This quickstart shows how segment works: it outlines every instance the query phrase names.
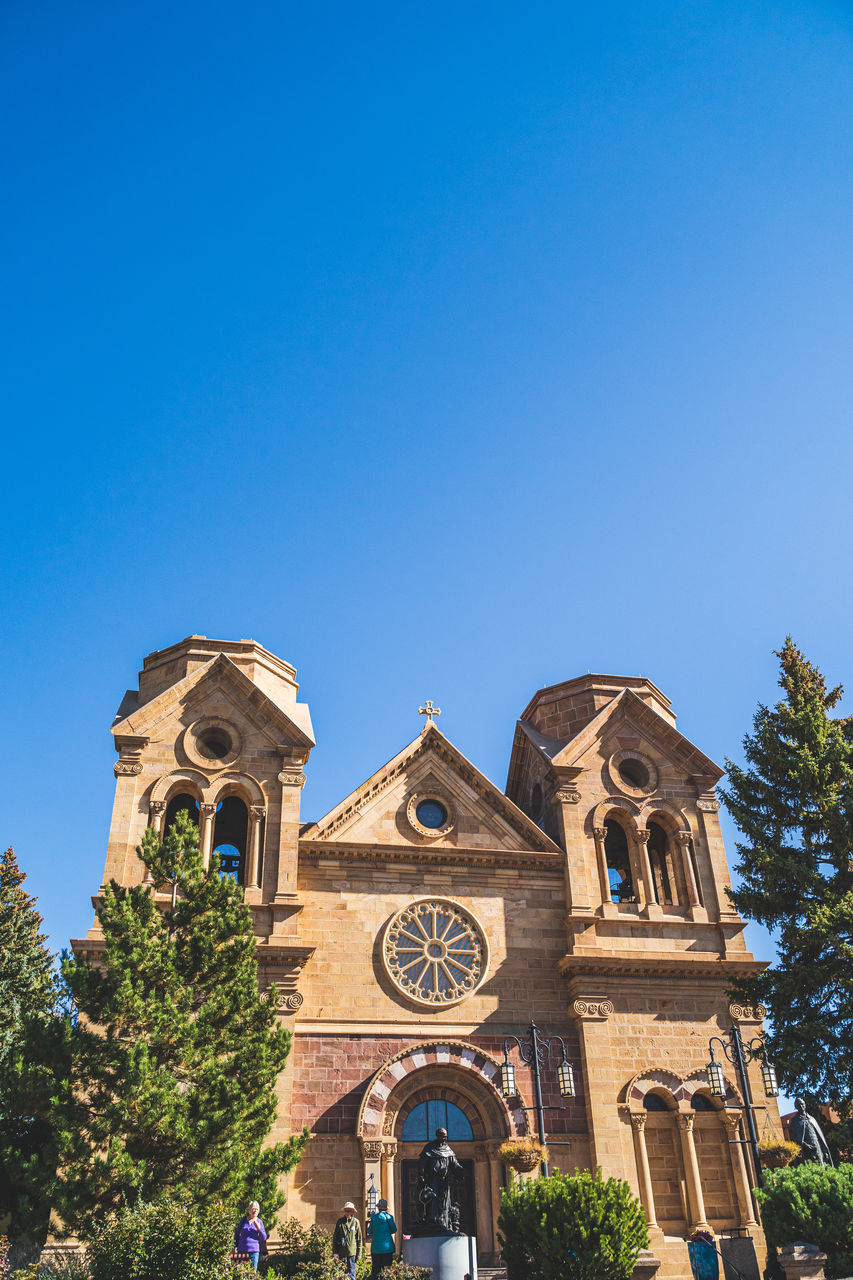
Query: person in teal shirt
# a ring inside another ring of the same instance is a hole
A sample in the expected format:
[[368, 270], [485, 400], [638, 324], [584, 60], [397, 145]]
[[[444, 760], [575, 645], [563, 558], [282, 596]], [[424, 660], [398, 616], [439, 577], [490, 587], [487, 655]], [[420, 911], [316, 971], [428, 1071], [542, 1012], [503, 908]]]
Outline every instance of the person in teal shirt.
[[393, 1237], [397, 1230], [393, 1216], [388, 1211], [388, 1202], [385, 1198], [378, 1200], [378, 1210], [371, 1214], [367, 1229], [367, 1236], [371, 1243], [371, 1259], [372, 1265], [371, 1280], [376, 1280], [382, 1271], [393, 1263], [395, 1254], [395, 1245]]

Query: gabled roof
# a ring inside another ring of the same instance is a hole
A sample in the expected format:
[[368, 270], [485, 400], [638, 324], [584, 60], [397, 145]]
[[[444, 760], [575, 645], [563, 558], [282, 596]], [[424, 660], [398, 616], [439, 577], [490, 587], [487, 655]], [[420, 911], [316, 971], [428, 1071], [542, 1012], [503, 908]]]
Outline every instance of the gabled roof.
[[168, 687], [140, 707], [131, 690], [126, 694], [111, 730], [114, 735], [145, 737], [180, 704], [185, 702], [199, 685], [212, 681], [227, 685], [235, 696], [238, 704], [243, 704], [265, 723], [275, 727], [280, 734], [296, 745], [311, 748], [315, 743], [307, 704], [291, 702], [285, 708], [263, 691], [225, 654], [219, 653], [208, 662]]
[[469, 786], [492, 812], [515, 831], [525, 845], [536, 851], [560, 852], [559, 847], [520, 809], [510, 800], [455, 747], [433, 723], [429, 723], [409, 744], [321, 819], [301, 831], [300, 840], [330, 840], [369, 804], [371, 800], [414, 765], [422, 757], [432, 753], [442, 761]]

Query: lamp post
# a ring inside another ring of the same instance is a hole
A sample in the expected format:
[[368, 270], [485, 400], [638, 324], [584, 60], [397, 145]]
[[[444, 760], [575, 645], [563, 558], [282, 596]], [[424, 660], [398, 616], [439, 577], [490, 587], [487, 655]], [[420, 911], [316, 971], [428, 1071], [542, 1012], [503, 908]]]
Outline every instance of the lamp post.
[[726, 1059], [735, 1066], [744, 1098], [748, 1136], [746, 1143], [751, 1149], [757, 1185], [762, 1186], [762, 1180], [758, 1136], [754, 1115], [757, 1108], [753, 1102], [746, 1066], [754, 1060], [760, 1060], [763, 1085], [766, 1097], [776, 1097], [779, 1092], [774, 1068], [767, 1058], [765, 1045], [761, 1036], [745, 1042], [738, 1026], [734, 1023], [725, 1038], [714, 1036], [709, 1040], [710, 1061], [706, 1068], [711, 1095], [724, 1098], [726, 1092], [722, 1066], [714, 1057], [714, 1043], [718, 1045]]
[[[544, 1107], [542, 1097], [540, 1069], [549, 1063], [553, 1052], [558, 1050], [561, 1056], [557, 1068], [557, 1076], [561, 1097], [575, 1097], [575, 1087], [573, 1069], [568, 1060], [565, 1044], [560, 1036], [546, 1037], [541, 1035], [535, 1023], [531, 1021], [529, 1032], [523, 1040], [516, 1036], [507, 1037], [504, 1044], [504, 1061], [501, 1067], [501, 1089], [505, 1098], [518, 1097], [514, 1065], [509, 1062], [509, 1050], [514, 1046], [518, 1048], [520, 1060], [533, 1068], [535, 1106], [523, 1110], [536, 1110], [539, 1142], [545, 1148], [546, 1142], [544, 1119], [544, 1109], [565, 1109], [561, 1107]], [[541, 1173], [547, 1177], [549, 1173], [547, 1161], [541, 1162]]]
[[378, 1191], [375, 1185], [373, 1172], [369, 1178], [369, 1184], [366, 1197], [367, 1207], [367, 1218], [369, 1223], [372, 1214], [377, 1210], [378, 1198]]

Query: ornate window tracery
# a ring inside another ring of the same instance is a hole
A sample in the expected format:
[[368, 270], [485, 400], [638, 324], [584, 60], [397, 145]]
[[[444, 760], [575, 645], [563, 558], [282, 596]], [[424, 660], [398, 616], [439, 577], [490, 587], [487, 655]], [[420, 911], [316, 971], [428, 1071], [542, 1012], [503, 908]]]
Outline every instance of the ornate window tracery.
[[488, 946], [484, 931], [468, 912], [450, 900], [431, 898], [418, 901], [401, 910], [391, 919], [385, 933], [383, 955], [386, 971], [397, 988], [409, 998], [420, 1004], [432, 1006], [454, 1003], [472, 993], [483, 979], [488, 965]]

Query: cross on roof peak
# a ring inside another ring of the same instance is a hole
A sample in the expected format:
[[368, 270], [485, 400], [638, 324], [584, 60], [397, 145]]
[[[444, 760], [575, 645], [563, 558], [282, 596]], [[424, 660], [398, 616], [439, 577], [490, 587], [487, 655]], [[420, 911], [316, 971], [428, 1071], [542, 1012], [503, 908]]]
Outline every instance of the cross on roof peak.
[[434, 706], [432, 700], [427, 700], [424, 705], [419, 708], [418, 714], [426, 717], [426, 724], [428, 725], [434, 722], [434, 717], [441, 715], [441, 709]]

